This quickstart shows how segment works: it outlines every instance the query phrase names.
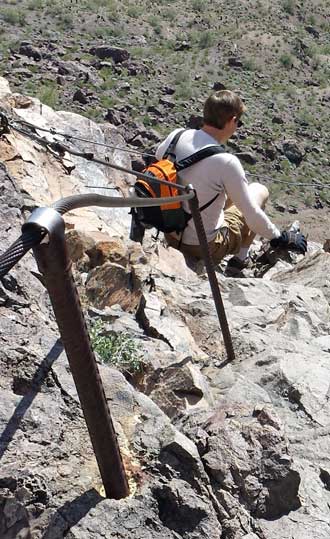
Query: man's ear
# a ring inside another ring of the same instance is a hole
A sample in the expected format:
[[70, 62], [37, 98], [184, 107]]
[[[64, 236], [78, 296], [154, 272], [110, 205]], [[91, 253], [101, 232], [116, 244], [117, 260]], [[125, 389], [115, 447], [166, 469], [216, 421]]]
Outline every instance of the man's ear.
[[233, 116], [229, 118], [226, 122], [225, 127], [232, 127], [232, 125], [236, 120], [236, 116]]

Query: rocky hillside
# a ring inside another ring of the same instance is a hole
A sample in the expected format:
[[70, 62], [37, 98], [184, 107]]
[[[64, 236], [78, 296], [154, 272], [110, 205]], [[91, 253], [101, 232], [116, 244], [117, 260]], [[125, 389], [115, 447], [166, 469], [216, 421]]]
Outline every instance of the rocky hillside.
[[14, 89], [37, 98], [56, 109], [78, 112], [90, 118], [116, 125], [123, 136], [125, 148], [129, 145], [136, 150], [152, 149], [161, 136], [177, 125], [198, 125], [203, 102], [212, 89], [230, 88], [240, 93], [248, 107], [244, 126], [231, 143], [232, 151], [239, 153], [248, 171], [270, 186], [274, 206], [271, 213], [285, 226], [292, 219], [291, 214], [298, 212], [305, 230], [313, 240], [323, 239], [327, 229], [327, 213], [330, 199], [329, 178], [329, 139], [330, 121], [328, 111], [330, 96], [329, 0], [257, 0], [241, 1], [180, 0], [167, 2], [100, 0], [6, 0], [0, 7], [1, 31], [1, 69]]
[[[218, 273], [236, 354], [235, 361], [228, 362], [204, 268], [189, 269], [180, 253], [148, 238], [143, 247], [127, 240], [129, 223], [127, 210], [93, 210], [89, 208], [68, 213], [66, 217], [66, 234], [74, 271], [129, 480], [131, 496], [120, 501], [105, 499], [98, 471], [75, 388], [47, 295], [30, 252], [0, 283], [0, 535], [2, 539], [124, 539], [328, 539], [330, 532], [330, 439], [329, 406], [330, 366], [328, 253], [318, 244], [311, 244], [307, 255], [278, 262], [261, 278], [229, 279]], [[68, 194], [85, 192], [92, 182], [124, 191], [129, 180], [79, 157], [59, 154], [13, 131], [0, 137], [0, 251], [4, 250], [20, 235], [21, 225], [35, 206], [46, 205]], [[0, 108], [47, 129], [53, 125], [64, 132], [92, 138], [103, 144], [124, 144], [117, 127], [97, 123], [71, 112], [55, 112], [40, 101], [11, 93], [8, 83], [0, 77]], [[116, 151], [110, 157], [118, 163], [125, 163], [128, 154]], [[42, 132], [51, 141], [55, 135]]]

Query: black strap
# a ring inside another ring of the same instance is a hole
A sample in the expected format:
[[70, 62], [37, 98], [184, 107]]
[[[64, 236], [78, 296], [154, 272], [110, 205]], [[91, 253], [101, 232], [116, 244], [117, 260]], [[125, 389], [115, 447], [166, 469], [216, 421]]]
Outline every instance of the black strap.
[[180, 171], [187, 168], [200, 161], [206, 158], [217, 154], [226, 152], [225, 146], [221, 145], [213, 145], [204, 148], [187, 157], [176, 163], [176, 167], [177, 171]]
[[[206, 158], [217, 154], [226, 152], [226, 148], [222, 145], [213, 145], [211, 146], [205, 147], [184, 159], [174, 164], [177, 171], [181, 171]], [[187, 129], [183, 129], [178, 131], [170, 143], [168, 147], [163, 156], [165, 158], [172, 157], [175, 162], [176, 157], [174, 153], [174, 150], [179, 139], [182, 134]], [[210, 200], [199, 209], [200, 213], [206, 209], [216, 200], [220, 193], [218, 193]], [[187, 223], [192, 218], [191, 214], [187, 219]], [[182, 243], [183, 232], [181, 235], [180, 244]]]
[[[208, 208], [218, 197], [220, 193], [218, 193], [211, 199], [201, 207], [199, 209], [200, 213], [201, 212]], [[185, 212], [186, 214], [186, 225], [191, 220], [192, 216], [192, 215], [187, 212]], [[179, 247], [180, 247], [182, 240], [184, 230], [182, 233], [180, 240]]]
[[175, 162], [176, 157], [174, 151], [178, 141], [183, 132], [187, 130], [188, 129], [180, 129], [175, 135], [163, 155], [163, 158], [166, 158], [171, 157]]
[[200, 213], [201, 212], [209, 207], [218, 197], [220, 193], [217, 193], [213, 198], [206, 203], [200, 208], [199, 209]]

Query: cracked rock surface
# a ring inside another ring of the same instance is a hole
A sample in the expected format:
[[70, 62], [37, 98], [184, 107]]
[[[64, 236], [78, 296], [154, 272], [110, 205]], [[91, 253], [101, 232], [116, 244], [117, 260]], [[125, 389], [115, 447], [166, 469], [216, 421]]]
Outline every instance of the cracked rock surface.
[[[329, 421], [330, 369], [329, 308], [325, 272], [330, 255], [320, 249], [268, 279], [227, 279], [218, 274], [237, 359], [228, 363], [206, 275], [188, 268], [181, 254], [148, 239], [144, 248], [131, 244], [123, 234], [108, 240], [105, 232], [95, 236], [83, 226], [81, 235], [69, 234], [74, 260], [74, 272], [89, 319], [100, 318], [113, 333], [128, 333], [143, 356], [143, 372], [134, 377], [99, 361], [98, 365], [129, 480], [131, 496], [122, 500], [104, 499], [101, 480], [77, 394], [46, 290], [38, 276], [35, 262], [30, 252], [2, 281], [0, 291], [0, 539], [121, 539], [129, 537], [133, 539], [328, 539], [330, 534], [330, 425]], [[26, 208], [26, 194], [21, 180], [0, 163], [0, 244], [3, 251], [18, 237]], [[92, 282], [93, 305], [88, 304], [88, 285]], [[113, 279], [105, 300], [107, 274]], [[80, 216], [74, 226], [79, 232]], [[104, 279], [97, 283], [97, 273]]]

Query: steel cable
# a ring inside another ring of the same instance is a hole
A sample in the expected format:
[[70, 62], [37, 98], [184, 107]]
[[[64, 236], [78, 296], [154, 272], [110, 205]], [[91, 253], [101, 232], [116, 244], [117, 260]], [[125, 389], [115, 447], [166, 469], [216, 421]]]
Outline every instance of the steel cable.
[[23, 233], [4, 253], [0, 255], [0, 278], [4, 277], [31, 248], [39, 244], [46, 235], [47, 231], [41, 228], [31, 231], [27, 231]]
[[117, 165], [106, 160], [95, 157], [93, 153], [87, 152], [82, 152], [71, 148], [59, 142], [51, 142], [44, 138], [34, 134], [27, 132], [23, 129], [12, 126], [11, 127], [21, 134], [28, 137], [38, 142], [49, 150], [51, 149], [55, 152], [64, 155], [66, 152], [77, 157], [80, 157], [87, 160], [134, 176], [145, 180], [150, 181], [150, 178], [157, 183], [169, 186], [185, 192], [186, 187], [182, 185], [164, 180], [161, 180], [154, 176], [149, 174], [136, 171]]
[[[54, 128], [46, 129], [48, 128], [39, 127], [24, 120], [12, 119], [12, 121], [28, 127], [35, 130], [39, 130], [54, 135], [61, 136], [67, 140], [71, 139], [120, 151], [138, 154], [142, 156], [155, 158], [155, 155], [132, 149], [128, 149], [113, 145], [98, 142], [64, 133], [58, 132]], [[330, 188], [330, 184], [324, 183], [314, 183], [296, 182], [288, 180], [277, 179], [263, 174], [251, 173], [247, 171], [246, 176], [256, 177], [276, 183], [282, 183], [290, 186], [309, 187], [323, 189]], [[63, 146], [64, 149], [73, 155], [77, 155], [96, 162], [100, 164], [106, 165], [128, 173], [132, 173], [138, 177], [143, 177], [142, 173], [121, 168], [106, 161], [99, 160], [87, 152], [85, 153], [79, 152]], [[52, 142], [31, 133], [28, 133], [14, 125], [6, 117], [8, 126], [26, 136], [29, 136], [44, 145], [48, 146], [57, 145], [61, 146], [61, 143]], [[105, 186], [98, 186], [94, 188], [109, 188]], [[90, 188], [94, 186], [86, 186]], [[239, 154], [233, 154], [236, 155], [239, 157]]]
[[[193, 199], [194, 194], [191, 190], [187, 193], [176, 197], [151, 198], [127, 197], [128, 198], [112, 197], [95, 194], [83, 194], [70, 196], [55, 202], [51, 207], [61, 215], [71, 210], [90, 206], [124, 208], [125, 207], [147, 207], [156, 206]], [[32, 248], [39, 244], [47, 234], [46, 229], [38, 228], [39, 229], [25, 231], [4, 253], [0, 255], [0, 279], [5, 276], [16, 263]]]
[[189, 200], [194, 196], [193, 191], [182, 195], [174, 197], [152, 198], [129, 197], [125, 198], [117, 197], [110, 197], [93, 193], [69, 196], [54, 203], [51, 207], [62, 215], [67, 212], [76, 209], [91, 206], [120, 208], [127, 207], [149, 207], [170, 204], [177, 202], [181, 202]]
[[[45, 132], [51, 134], [55, 136], [60, 136], [68, 140], [76, 140], [81, 142], [85, 142], [92, 145], [99, 146], [111, 149], [129, 153], [134, 153], [146, 157], [150, 157], [155, 158], [155, 155], [137, 150], [132, 148], [125, 148], [118, 146], [100, 142], [94, 141], [73, 135], [65, 133], [60, 132], [53, 128], [48, 129], [46, 128], [37, 126], [26, 121], [25, 120], [11, 119], [14, 122], [19, 124], [24, 125], [32, 129]], [[15, 126], [10, 122], [7, 124], [15, 130]]]

